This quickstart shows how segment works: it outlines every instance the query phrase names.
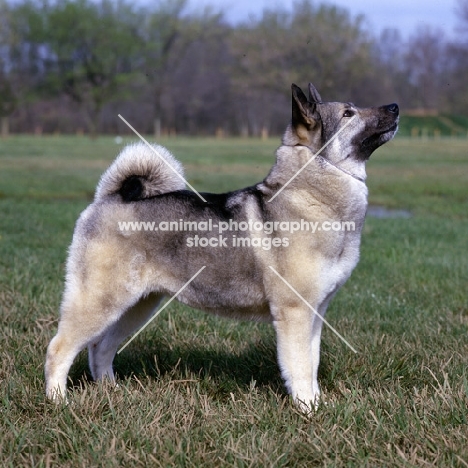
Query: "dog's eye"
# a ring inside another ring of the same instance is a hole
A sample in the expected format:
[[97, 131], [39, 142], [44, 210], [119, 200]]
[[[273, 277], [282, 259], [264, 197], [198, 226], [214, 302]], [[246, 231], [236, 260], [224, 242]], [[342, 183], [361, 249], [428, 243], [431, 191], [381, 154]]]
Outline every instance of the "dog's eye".
[[348, 109], [344, 111], [343, 117], [351, 117], [355, 114], [354, 113], [352, 110]]

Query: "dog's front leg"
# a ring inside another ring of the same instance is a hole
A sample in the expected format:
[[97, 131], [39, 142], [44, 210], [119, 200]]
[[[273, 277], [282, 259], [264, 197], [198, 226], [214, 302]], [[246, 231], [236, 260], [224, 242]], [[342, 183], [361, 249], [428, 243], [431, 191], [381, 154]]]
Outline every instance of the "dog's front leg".
[[[303, 305], [298, 306], [283, 308], [276, 316], [274, 322], [277, 338], [278, 362], [287, 387], [295, 402], [305, 411], [309, 411], [317, 407], [320, 393], [317, 381], [317, 372], [319, 360], [319, 350], [320, 328], [317, 322], [318, 317], [314, 319], [314, 313]], [[318, 340], [314, 338], [318, 331]]]

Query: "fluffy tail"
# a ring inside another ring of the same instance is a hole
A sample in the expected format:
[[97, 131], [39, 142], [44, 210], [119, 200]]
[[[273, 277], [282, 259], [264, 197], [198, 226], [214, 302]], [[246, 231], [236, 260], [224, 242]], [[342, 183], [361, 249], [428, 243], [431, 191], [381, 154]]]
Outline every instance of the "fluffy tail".
[[95, 201], [100, 201], [110, 197], [120, 196], [123, 201], [127, 202], [141, 200], [156, 195], [186, 188], [185, 187], [183, 167], [166, 148], [158, 145], [152, 145], [153, 150], [143, 143], [136, 143], [125, 147], [113, 163], [102, 176], [98, 184], [95, 195]]

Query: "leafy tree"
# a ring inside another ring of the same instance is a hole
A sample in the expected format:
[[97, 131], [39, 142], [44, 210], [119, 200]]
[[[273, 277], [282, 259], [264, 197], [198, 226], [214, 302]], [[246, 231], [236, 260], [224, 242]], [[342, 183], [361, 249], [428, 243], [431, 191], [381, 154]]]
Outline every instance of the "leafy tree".
[[136, 53], [141, 44], [136, 33], [140, 19], [131, 6], [122, 0], [115, 2], [104, 0], [98, 3], [88, 0], [59, 0], [51, 5], [46, 1], [38, 8], [28, 1], [17, 6], [17, 12], [23, 12], [23, 20], [27, 26], [23, 32], [25, 42], [33, 44], [41, 50], [41, 90], [51, 95], [64, 92], [84, 111], [91, 134], [95, 136], [97, 132], [100, 113], [104, 104], [117, 97], [126, 84], [131, 80], [135, 65]]

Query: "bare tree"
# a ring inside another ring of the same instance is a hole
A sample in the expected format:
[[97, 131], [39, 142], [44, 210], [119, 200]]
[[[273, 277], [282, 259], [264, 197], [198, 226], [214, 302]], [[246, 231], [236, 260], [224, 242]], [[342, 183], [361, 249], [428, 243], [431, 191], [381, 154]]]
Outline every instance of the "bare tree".
[[446, 73], [445, 86], [445, 92], [447, 96], [447, 109], [454, 113], [467, 115], [468, 103], [468, 90], [466, 84], [468, 81], [468, 0], [459, 0], [457, 7], [457, 17], [459, 22], [458, 31], [458, 40], [452, 42], [448, 45], [447, 52], [449, 63]]
[[9, 66], [9, 55], [11, 40], [9, 21], [10, 10], [6, 2], [2, 1], [0, 3], [0, 133], [3, 138], [7, 137], [9, 133], [9, 117], [16, 107], [16, 97], [11, 83], [12, 77], [10, 73], [8, 73]]
[[[362, 26], [362, 18], [352, 18], [345, 9], [329, 5], [317, 5], [309, 0], [304, 0], [295, 4], [292, 13], [279, 10], [266, 10], [260, 20], [252, 22], [234, 30], [231, 43], [234, 64], [232, 72], [233, 86], [238, 94], [245, 97], [239, 109], [239, 122], [249, 122], [252, 131], [264, 126], [276, 128], [278, 115], [283, 122], [286, 114], [277, 114], [279, 103], [284, 109], [291, 82], [306, 84], [309, 80], [320, 85], [322, 95], [339, 100], [357, 99], [361, 104], [368, 104], [370, 99], [369, 94], [373, 86], [373, 57], [370, 37], [365, 32]], [[255, 106], [255, 112], [251, 112], [251, 106]]]
[[[188, 0], [161, 0], [151, 12], [147, 12], [141, 33], [144, 45], [142, 50], [143, 68], [148, 85], [149, 98], [153, 105], [153, 129], [155, 138], [160, 138], [163, 122], [163, 114], [168, 102], [171, 98], [171, 93], [173, 86], [172, 82], [174, 75], [188, 57], [187, 54], [196, 50], [196, 44], [205, 43], [209, 40], [217, 41], [217, 37], [211, 33], [218, 28], [220, 15], [208, 9], [204, 10], [198, 15], [186, 15]], [[194, 63], [194, 67], [186, 77], [187, 83], [197, 71]]]
[[213, 21], [205, 27], [204, 33], [189, 43], [181, 55], [176, 66], [171, 73], [171, 85], [165, 100], [167, 121], [170, 126], [178, 130], [188, 131], [190, 134], [223, 131], [230, 119], [231, 108], [230, 93], [230, 79], [227, 69], [229, 60], [227, 39], [228, 27], [220, 22]]
[[409, 83], [412, 87], [413, 93], [412, 105], [426, 109], [438, 109], [443, 103], [442, 83], [447, 71], [447, 53], [446, 42], [442, 31], [438, 29], [427, 27], [421, 27], [410, 39], [406, 48], [405, 62]]

